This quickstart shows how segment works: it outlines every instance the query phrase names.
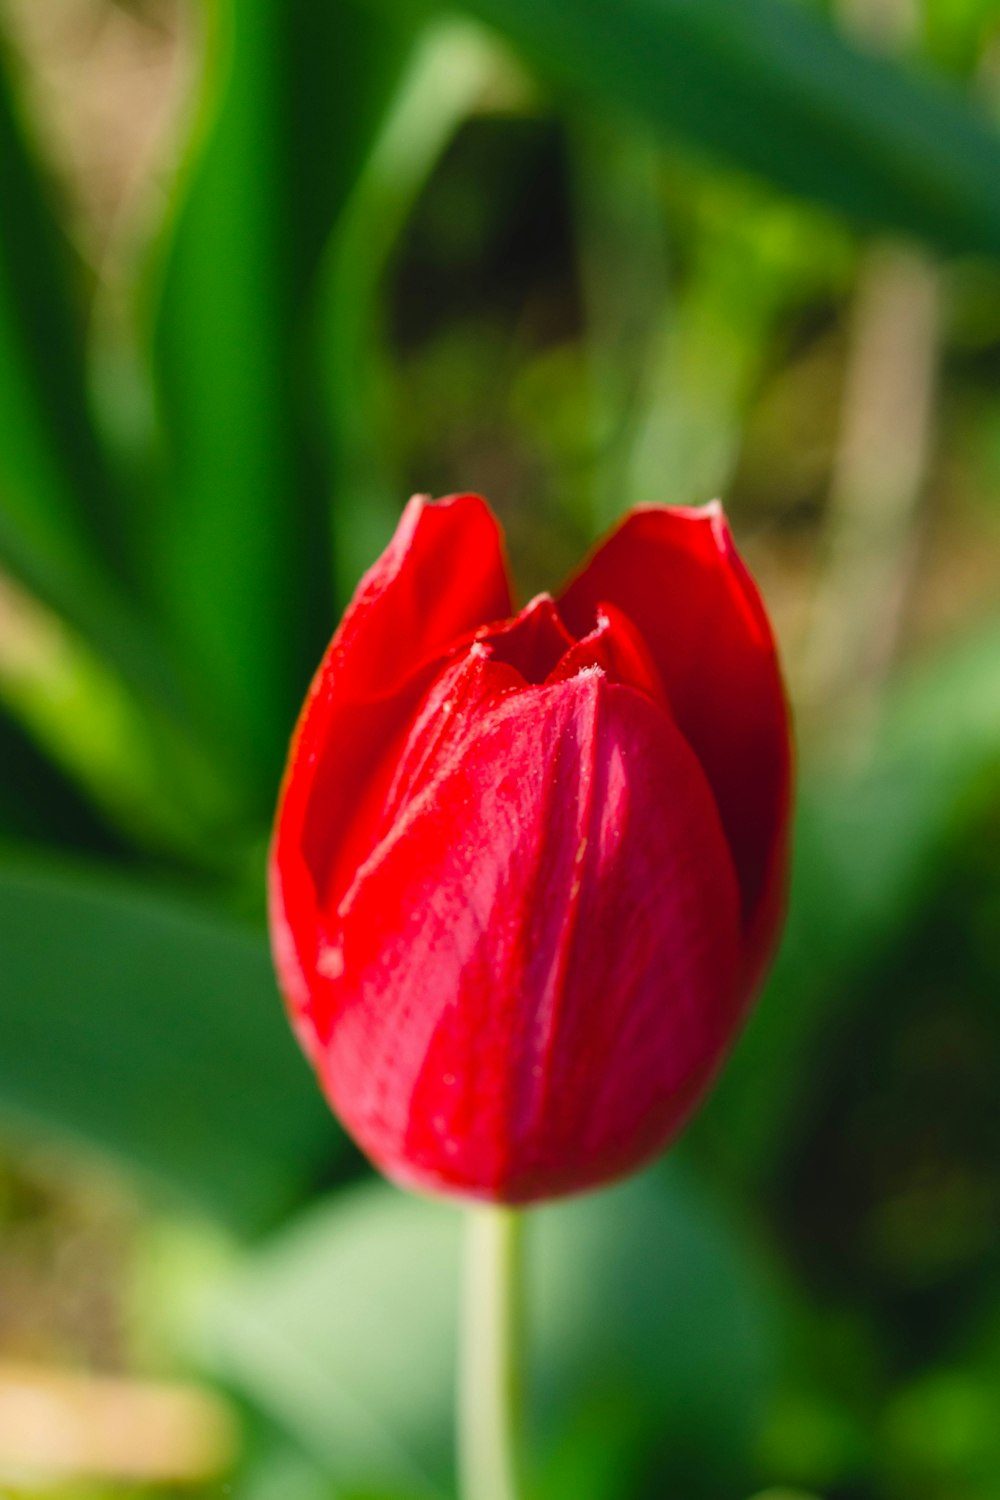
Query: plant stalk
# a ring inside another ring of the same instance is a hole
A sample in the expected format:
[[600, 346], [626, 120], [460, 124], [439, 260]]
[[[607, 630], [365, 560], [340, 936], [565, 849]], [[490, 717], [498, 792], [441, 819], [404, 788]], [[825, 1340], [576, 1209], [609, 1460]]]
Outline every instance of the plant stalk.
[[521, 1500], [519, 1458], [523, 1337], [522, 1214], [505, 1208], [478, 1205], [467, 1212], [465, 1256], [461, 1310], [458, 1381], [458, 1463], [461, 1500]]

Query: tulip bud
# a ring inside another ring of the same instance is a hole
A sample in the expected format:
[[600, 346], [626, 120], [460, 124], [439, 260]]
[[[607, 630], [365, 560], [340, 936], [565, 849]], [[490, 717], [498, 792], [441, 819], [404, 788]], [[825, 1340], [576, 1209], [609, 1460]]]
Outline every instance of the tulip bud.
[[467, 494], [436, 503], [411, 500], [391, 545], [362, 581], [317, 672], [291, 745], [270, 856], [270, 907], [274, 957], [293, 1023], [331, 1105], [362, 1148], [389, 1177], [409, 1186], [514, 1204], [602, 1185], [643, 1164], [675, 1135], [710, 1081], [745, 1012], [777, 936], [785, 884], [790, 783], [790, 727], [770, 628], [756, 588], [735, 551], [720, 508], [633, 510], [556, 599], [543, 594], [513, 616], [498, 526], [483, 500]]

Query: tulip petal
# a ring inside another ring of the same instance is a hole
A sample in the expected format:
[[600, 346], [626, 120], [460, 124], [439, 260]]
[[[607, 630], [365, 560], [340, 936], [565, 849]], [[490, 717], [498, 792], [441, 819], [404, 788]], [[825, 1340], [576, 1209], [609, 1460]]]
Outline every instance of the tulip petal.
[[438, 675], [412, 717], [411, 725], [395, 766], [393, 778], [383, 802], [379, 827], [379, 841], [390, 836], [397, 819], [405, 815], [407, 805], [459, 759], [467, 743], [477, 733], [479, 717], [502, 697], [525, 687], [525, 680], [516, 666], [494, 659], [491, 648], [479, 640]]
[[548, 678], [549, 681], [567, 680], [592, 667], [600, 667], [611, 681], [626, 684], [643, 692], [662, 707], [667, 708], [666, 695], [655, 664], [637, 629], [623, 612], [604, 600], [598, 609], [596, 623], [591, 633], [575, 643]]
[[492, 658], [515, 669], [524, 684], [539, 684], [545, 681], [575, 644], [550, 595], [540, 594], [530, 601], [515, 617], [480, 635], [480, 639], [488, 648]]
[[360, 696], [371, 698], [389, 691], [420, 662], [440, 654], [473, 629], [505, 618], [511, 613], [511, 599], [498, 523], [485, 501], [477, 495], [462, 494], [435, 501], [417, 495], [407, 504], [389, 547], [361, 580], [323, 662], [328, 673], [336, 667], [338, 693], [353, 687]]
[[611, 683], [594, 667], [567, 681], [505, 693], [451, 742], [359, 874], [340, 906], [340, 945], [332, 966], [338, 1004], [317, 1066], [332, 1103], [361, 1144], [388, 1174], [403, 1182], [514, 1202], [580, 1189], [617, 1175], [655, 1152], [679, 1126], [713, 1073], [742, 1009], [738, 886], [714, 799], [691, 748], [666, 713], [640, 691]]
[[649, 506], [636, 509], [596, 551], [559, 598], [559, 609], [575, 634], [586, 635], [602, 605], [614, 604], [636, 625], [662, 677], [676, 722], [692, 747], [713, 789], [741, 888], [748, 975], [755, 980], [772, 946], [783, 903], [790, 800], [791, 755], [788, 713], [772, 633], [755, 585], [736, 550], [720, 505], [698, 510]]
[[457, 641], [510, 612], [510, 595], [498, 525], [484, 501], [470, 494], [432, 503], [418, 496], [407, 505], [391, 544], [362, 581], [316, 673], [292, 741], [271, 853], [269, 880], [272, 938], [276, 964], [301, 1042], [309, 1055], [315, 1054], [313, 975], [321, 906], [334, 900], [372, 846], [382, 805], [414, 709]]

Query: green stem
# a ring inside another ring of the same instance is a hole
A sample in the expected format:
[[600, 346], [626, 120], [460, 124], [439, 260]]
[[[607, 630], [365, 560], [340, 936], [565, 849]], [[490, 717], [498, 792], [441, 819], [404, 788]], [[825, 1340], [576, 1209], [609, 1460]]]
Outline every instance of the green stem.
[[461, 1315], [458, 1397], [458, 1453], [461, 1500], [520, 1500], [518, 1451], [522, 1357], [521, 1215], [505, 1208], [478, 1206], [467, 1212], [466, 1249]]

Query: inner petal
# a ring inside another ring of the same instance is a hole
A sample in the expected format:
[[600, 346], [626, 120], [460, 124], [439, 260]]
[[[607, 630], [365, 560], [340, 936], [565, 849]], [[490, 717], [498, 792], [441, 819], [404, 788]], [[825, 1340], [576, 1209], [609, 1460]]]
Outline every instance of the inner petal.
[[526, 684], [540, 685], [548, 679], [566, 654], [575, 644], [575, 639], [565, 625], [551, 596], [543, 593], [537, 596], [512, 620], [483, 633], [479, 638], [488, 651], [491, 660], [511, 666], [521, 675]]
[[664, 708], [668, 707], [668, 700], [661, 676], [641, 634], [624, 613], [610, 603], [603, 602], [597, 607], [595, 627], [566, 653], [551, 674], [550, 681], [567, 680], [586, 670], [598, 668], [611, 680], [637, 689]]

